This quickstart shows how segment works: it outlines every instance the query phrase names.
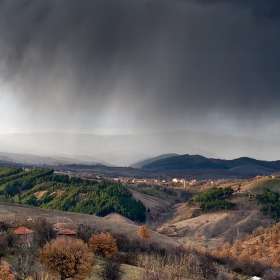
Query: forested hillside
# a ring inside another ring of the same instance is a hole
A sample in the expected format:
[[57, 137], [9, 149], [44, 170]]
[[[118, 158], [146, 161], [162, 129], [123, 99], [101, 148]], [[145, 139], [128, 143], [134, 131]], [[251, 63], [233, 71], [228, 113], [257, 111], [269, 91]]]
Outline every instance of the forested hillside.
[[188, 204], [191, 204], [193, 201], [202, 203], [200, 205], [200, 207], [201, 211], [205, 213], [209, 212], [227, 210], [231, 209], [235, 207], [235, 203], [225, 200], [225, 198], [229, 197], [233, 194], [234, 190], [230, 187], [225, 187], [227, 188], [212, 188], [207, 191], [199, 193], [199, 194], [195, 196], [194, 200], [190, 200]]
[[123, 215], [131, 220], [143, 222], [146, 218], [146, 209], [142, 202], [134, 200], [129, 189], [119, 184], [104, 181], [100, 182], [92, 180], [88, 180], [75, 177], [70, 177], [67, 175], [55, 175], [52, 169], [41, 169], [26, 171], [20, 168], [9, 167], [9, 168], [0, 169], [0, 194], [14, 201], [44, 208], [54, 209], [66, 211], [77, 212], [88, 214], [95, 214], [100, 216], [104, 216], [112, 212], [116, 212]]

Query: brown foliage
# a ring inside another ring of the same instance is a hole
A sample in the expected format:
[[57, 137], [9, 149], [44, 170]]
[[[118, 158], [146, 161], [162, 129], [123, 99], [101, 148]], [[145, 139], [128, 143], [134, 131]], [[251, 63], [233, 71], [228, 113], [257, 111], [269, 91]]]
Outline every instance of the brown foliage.
[[7, 266], [0, 266], [0, 280], [14, 280], [14, 276], [9, 272], [9, 267]]
[[145, 225], [141, 226], [140, 226], [137, 232], [140, 237], [146, 240], [150, 240], [150, 236], [149, 231]]
[[196, 246], [195, 248], [196, 252], [203, 254], [206, 254], [207, 252], [207, 248], [202, 246]]
[[116, 238], [115, 238], [110, 234], [112, 233], [106, 232], [108, 233], [104, 233], [96, 234], [92, 235], [90, 239], [89, 240], [89, 245], [92, 250], [94, 253], [101, 254], [103, 257], [108, 256], [110, 257], [115, 255], [117, 252], [117, 247]]
[[250, 256], [251, 256], [255, 254], [256, 254], [257, 251], [254, 245], [250, 245], [248, 248], [248, 252]]
[[251, 259], [249, 255], [246, 251], [243, 251], [241, 255], [238, 257], [238, 261], [241, 262], [242, 262], [246, 263], [251, 261]]
[[231, 252], [229, 251], [231, 250], [223, 249], [220, 254], [220, 257], [223, 258], [233, 259], [233, 256]]
[[265, 239], [264, 235], [261, 235], [259, 238], [260, 242], [263, 243]]
[[280, 268], [280, 258], [279, 254], [280, 250], [280, 223], [278, 223], [272, 227], [268, 228], [259, 227], [254, 230], [251, 235], [247, 235], [246, 241], [242, 242], [236, 239], [232, 247], [229, 243], [224, 244], [221, 248], [212, 250], [211, 254], [215, 257], [220, 257], [239, 260], [241, 262], [252, 262], [257, 261], [261, 258], [261, 262], [266, 262], [272, 264], [276, 268]]
[[219, 258], [220, 256], [220, 251], [216, 249], [214, 249], [211, 251], [211, 255], [214, 257]]
[[273, 263], [277, 263], [279, 258], [279, 253], [278, 252], [274, 252], [272, 255], [271, 259]]
[[228, 242], [223, 245], [223, 249], [228, 250], [232, 247], [231, 246], [229, 242]]
[[241, 241], [237, 239], [236, 241], [235, 239], [235, 241], [232, 248], [234, 253], [237, 255], [239, 254], [239, 253], [242, 249], [242, 243]]
[[46, 267], [49, 273], [55, 276], [60, 276], [62, 280], [69, 278], [80, 280], [84, 279], [90, 274], [92, 270], [93, 254], [89, 249], [87, 245], [81, 240], [68, 237], [59, 237], [52, 242], [45, 245], [42, 250], [39, 251], [40, 255], [40, 260]]

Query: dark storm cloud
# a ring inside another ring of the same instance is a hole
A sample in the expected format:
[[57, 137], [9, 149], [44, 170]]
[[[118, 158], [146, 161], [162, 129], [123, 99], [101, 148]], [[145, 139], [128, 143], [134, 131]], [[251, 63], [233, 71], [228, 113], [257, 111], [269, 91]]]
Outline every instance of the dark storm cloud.
[[35, 1], [29, 0], [15, 1], [1, 0], [0, 5], [0, 63], [2, 80], [12, 86], [14, 95], [23, 110], [44, 119], [46, 115], [52, 120], [58, 117], [57, 124], [64, 125], [63, 117], [79, 126], [81, 121], [85, 127], [94, 126], [94, 122], [100, 122], [106, 115], [110, 120], [104, 125], [113, 125], [117, 120], [130, 122], [140, 126], [170, 126], [187, 121], [191, 118], [202, 119], [212, 114], [219, 114], [228, 118], [242, 118], [249, 121], [260, 118], [273, 118], [279, 113], [280, 99], [280, 52], [280, 3], [275, 0], [232, 0], [162, 1], [88, 0], [78, 1], [56, 0]]
[[192, 1], [200, 2], [207, 5], [211, 5], [217, 3], [221, 3], [226, 2], [230, 3], [234, 5], [240, 5], [251, 10], [253, 16], [260, 19], [263, 18], [277, 19], [280, 18], [280, 2], [277, 0], [267, 0], [269, 1], [261, 0], [194, 0]]

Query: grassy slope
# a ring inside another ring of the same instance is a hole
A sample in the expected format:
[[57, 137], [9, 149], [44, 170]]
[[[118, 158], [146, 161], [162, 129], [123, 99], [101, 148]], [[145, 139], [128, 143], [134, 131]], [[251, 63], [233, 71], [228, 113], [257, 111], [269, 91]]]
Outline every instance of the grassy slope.
[[130, 190], [135, 191], [148, 195], [158, 198], [159, 198], [170, 203], [174, 203], [177, 198], [178, 200], [178, 197], [177, 196], [173, 196], [169, 195], [164, 192], [148, 186], [141, 186], [136, 188], [134, 187], [129, 187]]
[[[192, 245], [200, 245], [215, 246], [215, 244], [222, 242], [226, 240], [232, 241], [237, 238], [245, 239], [246, 235], [251, 233], [257, 226], [271, 226], [275, 221], [268, 216], [264, 216], [259, 210], [260, 207], [255, 200], [245, 195], [250, 194], [261, 193], [263, 188], [266, 187], [276, 190], [280, 190], [280, 178], [263, 178], [261, 179], [242, 180], [227, 182], [220, 187], [223, 187], [231, 185], [236, 192], [230, 200], [237, 205], [235, 210], [227, 211], [223, 211], [204, 214], [199, 211], [199, 205], [192, 207], [186, 207], [185, 204], [179, 204], [174, 207], [173, 213], [170, 218], [163, 223], [162, 227], [166, 229], [166, 233], [174, 236], [173, 238], [179, 242]], [[171, 232], [173, 231], [167, 227], [173, 223], [176, 227], [176, 232]], [[237, 192], [238, 185], [241, 185], [241, 191]], [[196, 237], [201, 234], [204, 238], [200, 239]]]
[[[40, 215], [45, 217], [49, 220], [55, 222], [57, 218], [62, 219], [71, 219], [75, 224], [84, 223], [92, 225], [99, 231], [105, 230], [109, 229], [113, 234], [118, 233], [126, 235], [131, 238], [138, 238], [137, 234], [138, 226], [130, 224], [113, 222], [109, 220], [98, 217], [94, 215], [90, 215], [78, 213], [68, 212], [38, 208], [26, 205], [22, 205], [15, 203], [12, 204], [10, 201], [0, 196], [0, 220], [11, 220], [19, 219], [24, 214], [32, 217]], [[151, 237], [151, 241], [158, 242], [162, 244], [169, 245], [179, 245], [175, 241], [154, 231], [150, 231]]]
[[255, 180], [255, 181], [250, 188], [251, 192], [256, 193], [261, 193], [263, 189], [264, 188], [268, 188], [274, 191], [276, 191], [280, 192], [280, 178], [260, 178], [262, 179]]
[[[122, 280], [140, 279], [141, 273], [143, 269], [142, 268], [129, 265], [125, 264], [121, 264], [121, 269], [123, 272]], [[101, 278], [99, 275], [100, 270], [102, 265], [104, 262], [101, 258], [97, 257], [96, 256], [94, 262], [93, 266], [92, 275], [91, 276], [86, 278], [86, 280], [101, 280]]]

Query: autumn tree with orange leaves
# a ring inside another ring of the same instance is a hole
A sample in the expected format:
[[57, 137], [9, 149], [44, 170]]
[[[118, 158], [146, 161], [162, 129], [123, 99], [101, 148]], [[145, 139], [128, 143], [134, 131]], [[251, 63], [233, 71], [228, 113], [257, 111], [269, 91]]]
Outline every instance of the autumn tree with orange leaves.
[[104, 257], [110, 257], [114, 256], [117, 252], [118, 248], [117, 247], [116, 239], [110, 232], [104, 233], [103, 232], [99, 234], [93, 234], [89, 240], [89, 246], [92, 250], [93, 252], [101, 255]]
[[0, 266], [0, 280], [14, 280], [14, 276], [10, 273], [9, 268], [8, 266]]
[[142, 226], [140, 226], [137, 232], [140, 237], [146, 240], [150, 240], [150, 234], [148, 228], [144, 225]]
[[61, 280], [64, 280], [68, 278], [79, 280], [85, 279], [88, 275], [89, 276], [92, 270], [93, 254], [88, 247], [89, 246], [79, 239], [74, 239], [70, 237], [59, 237], [52, 242], [46, 244], [43, 249], [39, 251], [39, 255], [41, 263], [46, 266], [47, 270], [51, 275], [56, 276], [60, 276]]

